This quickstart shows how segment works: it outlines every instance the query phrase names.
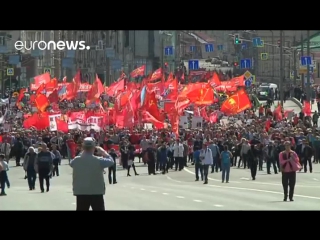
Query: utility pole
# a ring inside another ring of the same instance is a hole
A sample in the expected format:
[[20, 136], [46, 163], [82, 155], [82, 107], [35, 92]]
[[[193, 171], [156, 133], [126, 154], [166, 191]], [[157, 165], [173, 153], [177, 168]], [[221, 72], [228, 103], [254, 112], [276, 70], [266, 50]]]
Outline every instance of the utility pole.
[[[294, 84], [296, 87], [297, 72], [297, 68], [296, 63], [297, 59], [296, 58], [297, 52], [295, 48], [294, 47], [293, 56], [293, 70]], [[293, 44], [295, 47], [296, 43], [296, 38], [294, 35], [293, 40]]]
[[280, 96], [281, 106], [283, 106], [284, 94], [284, 90], [283, 85], [284, 75], [283, 52], [283, 30], [280, 30], [280, 79], [279, 84]]
[[[303, 38], [303, 34], [301, 34], [301, 53], [300, 57], [304, 55], [304, 45]], [[303, 90], [305, 85], [304, 82], [304, 73], [301, 74], [301, 80], [302, 88]]]
[[[311, 95], [311, 91], [310, 74], [310, 66], [311, 65], [307, 64], [307, 90], [306, 88], [307, 92], [306, 91], [307, 95], [307, 101], [310, 101]], [[307, 55], [309, 58], [310, 54], [310, 32], [311, 31], [307, 30]]]

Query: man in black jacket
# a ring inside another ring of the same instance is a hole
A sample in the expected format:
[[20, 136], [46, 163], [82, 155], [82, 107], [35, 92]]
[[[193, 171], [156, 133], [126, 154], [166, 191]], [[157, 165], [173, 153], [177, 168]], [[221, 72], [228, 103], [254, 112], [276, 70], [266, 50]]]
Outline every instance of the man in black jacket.
[[301, 151], [301, 155], [304, 168], [304, 172], [307, 172], [307, 166], [309, 163], [309, 170], [311, 174], [312, 172], [312, 163], [311, 159], [313, 155], [313, 151], [311, 147], [309, 145], [306, 139], [303, 139], [302, 142]]
[[278, 173], [276, 163], [275, 157], [275, 153], [273, 152], [277, 151], [275, 146], [274, 146], [273, 142], [270, 142], [267, 147], [266, 150], [266, 160], [267, 170], [267, 174], [271, 174], [271, 164], [273, 167], [275, 175], [276, 174]]
[[20, 137], [17, 137], [16, 142], [15, 142], [12, 150], [13, 154], [11, 155], [14, 155], [16, 159], [16, 166], [21, 166], [20, 164], [20, 160], [22, 156], [23, 158], [23, 151], [24, 151], [22, 142]]
[[148, 159], [147, 163], [148, 165], [148, 174], [151, 175], [151, 174], [156, 175], [155, 166], [156, 161], [155, 152], [155, 148], [153, 147], [153, 143], [151, 142], [150, 141], [149, 146], [146, 151], [146, 152]]

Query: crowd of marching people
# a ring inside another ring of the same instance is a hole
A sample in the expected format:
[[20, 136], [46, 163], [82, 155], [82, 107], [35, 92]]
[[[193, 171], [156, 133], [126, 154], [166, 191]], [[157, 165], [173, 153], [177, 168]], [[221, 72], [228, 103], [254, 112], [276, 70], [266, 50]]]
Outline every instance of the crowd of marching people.
[[[141, 126], [129, 128], [118, 128], [114, 126], [96, 131], [94, 129], [86, 130], [51, 131], [47, 129], [39, 131], [33, 128], [25, 129], [21, 127], [22, 120], [15, 117], [19, 111], [25, 111], [29, 109], [28, 105], [21, 107], [22, 99], [19, 108], [15, 105], [2, 108], [1, 121], [2, 125], [11, 121], [11, 131], [5, 131], [1, 134], [0, 159], [0, 174], [1, 196], [6, 196], [6, 188], [15, 187], [10, 184], [10, 170], [11, 161], [15, 160], [15, 165], [23, 168], [29, 190], [33, 192], [36, 188], [36, 181], [38, 177], [40, 192], [49, 192], [51, 179], [60, 175], [61, 159], [67, 159], [74, 171], [83, 171], [84, 161], [91, 158], [99, 162], [99, 169], [92, 169], [92, 175], [98, 185], [102, 186], [99, 181], [105, 181], [97, 172], [106, 173], [109, 184], [117, 184], [117, 169], [114, 163], [118, 161], [125, 171], [127, 177], [131, 177], [132, 170], [135, 176], [139, 176], [136, 166], [137, 162], [147, 165], [148, 175], [165, 174], [174, 171], [181, 171], [187, 167], [194, 166], [195, 180], [208, 184], [209, 174], [221, 174], [221, 183], [228, 183], [232, 177], [232, 168], [250, 169], [251, 179], [256, 180], [258, 171], [265, 171], [269, 174], [277, 174], [281, 172], [284, 192], [284, 201], [293, 201], [293, 197], [297, 171], [313, 172], [312, 165], [320, 163], [320, 130], [318, 126], [318, 113], [311, 114], [302, 110], [298, 115], [278, 104], [273, 111], [270, 105], [277, 104], [276, 101], [266, 106], [258, 106], [249, 102], [252, 108], [247, 107], [236, 114], [226, 114], [221, 111], [220, 103], [215, 103], [213, 109], [209, 107], [203, 108], [206, 116], [205, 123], [197, 128], [186, 128], [178, 127], [177, 131], [173, 130], [173, 124], [165, 129], [145, 129]], [[105, 191], [100, 188], [95, 192], [87, 187], [79, 187], [83, 181], [78, 181], [79, 176], [85, 178], [82, 174], [72, 176], [76, 185], [77, 205], [81, 209], [87, 208], [88, 200], [81, 195], [94, 194], [103, 195]], [[76, 100], [60, 102], [58, 107], [61, 112], [67, 111], [71, 108], [86, 108], [85, 100]], [[100, 96], [102, 105], [113, 105], [112, 97]], [[97, 209], [104, 209], [100, 198], [89, 200], [98, 202]], [[224, 100], [230, 105], [229, 111], [234, 110], [234, 103], [228, 100], [229, 96]], [[214, 113], [217, 119], [213, 120], [207, 116], [209, 112]], [[295, 91], [296, 96], [303, 99], [303, 92]], [[242, 88], [241, 93], [247, 97], [246, 91]], [[194, 96], [194, 102], [199, 101], [199, 96]], [[150, 94], [147, 98], [156, 97]], [[51, 106], [46, 109], [51, 112]], [[92, 156], [100, 156], [104, 158], [97, 158]], [[153, 120], [155, 124], [160, 121]]]
[[[36, 189], [37, 173], [41, 192], [50, 190], [50, 179], [55, 176], [59, 176], [59, 166], [63, 158], [71, 159], [81, 151], [83, 140], [88, 137], [94, 137], [97, 144], [106, 150], [115, 162], [118, 157], [119, 162], [127, 172], [127, 176], [131, 177], [131, 168], [135, 175], [139, 175], [135, 166], [137, 158], [147, 165], [149, 175], [154, 175], [158, 173], [167, 174], [169, 170], [180, 171], [189, 166], [194, 164], [195, 174], [195, 181], [201, 180], [204, 184], [208, 184], [208, 174], [213, 173], [221, 173], [221, 181], [228, 183], [232, 176], [231, 167], [238, 168], [250, 169], [252, 181], [256, 179], [258, 171], [265, 171], [269, 174], [277, 174], [282, 172], [285, 197], [285, 201], [288, 196], [287, 187], [290, 186], [289, 198], [293, 201], [293, 192], [295, 180], [295, 171], [313, 172], [312, 165], [320, 163], [320, 132], [315, 121], [311, 117], [305, 116], [302, 111], [299, 115], [294, 114], [291, 119], [284, 119], [280, 120], [272, 119], [266, 124], [267, 119], [265, 113], [258, 114], [248, 110], [243, 113], [228, 119], [228, 123], [209, 124], [206, 128], [192, 129], [180, 129], [179, 136], [169, 130], [158, 131], [152, 130], [141, 130], [129, 131], [116, 129], [104, 132], [74, 132], [66, 134], [53, 132], [23, 131], [16, 133], [6, 133], [2, 135], [0, 162], [2, 167], [1, 176], [1, 195], [6, 195], [5, 188], [10, 188], [8, 163], [14, 158], [16, 166], [23, 166], [30, 192]], [[110, 166], [106, 172], [110, 184], [117, 184], [116, 166]], [[286, 165], [286, 159], [291, 159], [291, 155], [295, 164], [290, 167]], [[71, 153], [71, 143], [76, 143], [78, 147], [75, 153]], [[289, 156], [281, 154], [287, 150]], [[219, 117], [223, 120], [223, 116]]]

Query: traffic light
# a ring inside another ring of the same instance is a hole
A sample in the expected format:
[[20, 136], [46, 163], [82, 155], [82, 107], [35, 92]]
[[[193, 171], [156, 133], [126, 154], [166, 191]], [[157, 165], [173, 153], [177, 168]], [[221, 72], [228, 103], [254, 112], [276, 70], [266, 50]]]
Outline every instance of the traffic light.
[[281, 43], [281, 41], [279, 39], [277, 42], [277, 46], [280, 47]]
[[237, 62], [235, 62], [233, 63], [234, 67], [238, 67], [239, 63]]
[[234, 44], [236, 44], [237, 45], [242, 43], [239, 37], [239, 34], [235, 34], [234, 37]]

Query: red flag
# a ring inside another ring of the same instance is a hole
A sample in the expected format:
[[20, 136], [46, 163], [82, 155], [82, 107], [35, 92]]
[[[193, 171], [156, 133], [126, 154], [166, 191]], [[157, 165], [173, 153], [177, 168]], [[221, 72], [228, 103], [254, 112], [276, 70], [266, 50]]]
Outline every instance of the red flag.
[[62, 132], [64, 133], [68, 133], [69, 131], [68, 127], [68, 123], [64, 121], [57, 118], [56, 119], [57, 130]]
[[265, 123], [265, 128], [267, 132], [268, 132], [271, 126], [271, 122], [269, 118]]
[[28, 129], [36, 125], [38, 121], [38, 115], [39, 114], [35, 113], [33, 115], [27, 118], [26, 117], [23, 123], [23, 127], [27, 129]]
[[40, 94], [36, 96], [35, 100], [36, 106], [40, 112], [45, 112], [46, 109], [49, 104], [48, 98], [44, 95], [42, 94]]
[[89, 104], [96, 101], [100, 98], [100, 95], [104, 92], [104, 88], [99, 78], [98, 79], [98, 75], [96, 75], [96, 77], [95, 81], [92, 85], [92, 87], [89, 91], [87, 95], [87, 99], [86, 104]]
[[155, 128], [158, 129], [162, 129], [167, 128], [167, 124], [154, 118], [148, 111], [144, 111], [142, 117], [144, 122], [151, 123], [152, 123]]
[[311, 106], [310, 101], [304, 101], [304, 105], [302, 111], [305, 115], [306, 116], [311, 116], [312, 111], [311, 110]]
[[23, 124], [24, 128], [29, 128], [34, 127], [38, 130], [43, 130], [49, 127], [49, 116], [47, 112], [43, 112], [45, 113], [35, 113], [30, 117], [28, 119], [24, 120]]
[[202, 109], [200, 111], [200, 116], [204, 118], [203, 119], [206, 121], [209, 121], [209, 118], [207, 114], [206, 107], [202, 107]]
[[47, 91], [51, 91], [57, 88], [58, 88], [58, 83], [56, 78], [51, 79], [48, 83], [45, 84], [45, 88]]
[[273, 114], [276, 120], [281, 121], [283, 119], [282, 114], [282, 107], [279, 103], [277, 107], [274, 111]]
[[213, 77], [212, 75], [211, 79], [208, 80], [208, 82], [212, 87], [216, 87], [221, 85], [221, 82], [217, 73], [214, 71], [213, 73]]
[[110, 96], [112, 96], [117, 95], [118, 91], [123, 91], [125, 86], [125, 80], [123, 79], [117, 82], [115, 82], [110, 85], [108, 89], [106, 89], [105, 93]]
[[36, 96], [37, 95], [31, 95], [30, 98], [29, 102], [32, 103], [34, 103]]
[[246, 92], [242, 89], [238, 91], [238, 92], [233, 95], [232, 95], [226, 100], [222, 103], [221, 107], [221, 111], [228, 115], [234, 115], [239, 113], [243, 111], [252, 107], [252, 104]]
[[214, 103], [214, 91], [211, 87], [210, 85], [206, 84], [204, 85], [198, 85], [197, 84], [198, 88], [196, 88], [187, 94], [187, 98], [189, 99], [191, 103], [193, 103], [197, 105], [209, 105]]
[[169, 119], [173, 133], [174, 132], [176, 136], [176, 138], [179, 138], [179, 125], [180, 117], [178, 112], [176, 108], [171, 114], [169, 117]]
[[149, 81], [153, 81], [157, 80], [161, 78], [163, 73], [162, 70], [162, 68], [157, 69], [156, 71], [154, 71], [149, 80]]
[[240, 86], [245, 86], [245, 79], [244, 75], [240, 75], [242, 76], [235, 77], [228, 81], [231, 83], [231, 85]]
[[189, 99], [177, 99], [175, 103], [175, 108], [176, 110], [179, 115], [183, 115], [183, 112], [186, 107], [191, 103]]
[[154, 118], [160, 121], [162, 121], [163, 120], [158, 107], [155, 92], [151, 92], [147, 90], [146, 91], [144, 103], [144, 106], [145, 110], [149, 112]]
[[73, 79], [74, 87], [74, 92], [78, 92], [80, 88], [81, 84], [81, 72], [79, 69]]
[[57, 103], [59, 100], [58, 92], [56, 88], [49, 96], [48, 99], [50, 103]]
[[143, 76], [145, 74], [146, 66], [147, 65], [143, 65], [139, 67], [132, 71], [130, 74], [131, 77], [134, 78], [141, 76]]
[[46, 84], [50, 82], [51, 78], [49, 73], [44, 73], [44, 74], [36, 76], [37, 77], [34, 77], [35, 83], [38, 87], [39, 86], [42, 84]]
[[46, 84], [45, 86], [45, 84], [41, 84], [40, 86], [36, 91], [35, 95], [37, 95], [42, 94], [42, 93], [45, 89]]
[[164, 112], [168, 114], [171, 114], [175, 108], [175, 102], [164, 102]]
[[21, 88], [19, 94], [17, 101], [17, 102], [21, 102], [22, 98], [23, 99], [25, 91], [26, 93], [27, 91], [27, 89], [25, 88]]

